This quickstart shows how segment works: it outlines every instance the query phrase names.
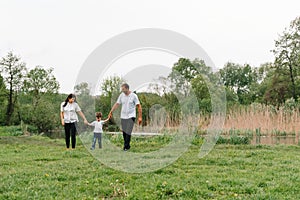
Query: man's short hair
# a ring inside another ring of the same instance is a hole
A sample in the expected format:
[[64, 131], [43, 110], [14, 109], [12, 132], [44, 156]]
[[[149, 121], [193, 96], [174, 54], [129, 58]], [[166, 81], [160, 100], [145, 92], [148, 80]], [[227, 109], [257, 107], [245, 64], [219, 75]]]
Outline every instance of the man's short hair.
[[124, 88], [129, 89], [129, 85], [127, 83], [123, 83], [121, 86], [122, 87], [126, 87]]

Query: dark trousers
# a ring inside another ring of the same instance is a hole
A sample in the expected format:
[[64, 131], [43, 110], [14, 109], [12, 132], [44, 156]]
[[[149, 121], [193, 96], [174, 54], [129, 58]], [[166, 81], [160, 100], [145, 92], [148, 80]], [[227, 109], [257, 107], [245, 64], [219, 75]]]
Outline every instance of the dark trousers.
[[131, 134], [128, 134], [123, 131], [124, 146], [123, 150], [124, 148], [124, 150], [127, 149], [127, 150], [131, 148], [130, 147]]
[[99, 148], [102, 148], [102, 143], [101, 138], [102, 140], [102, 133], [94, 133], [94, 136], [92, 145], [92, 149], [95, 149], [96, 142], [98, 139]]
[[76, 144], [76, 128], [75, 123], [65, 123], [64, 127], [65, 131], [65, 135], [66, 147], [69, 148], [70, 144], [70, 135], [71, 137], [72, 148], [75, 148]]
[[126, 150], [130, 149], [130, 145], [131, 135], [135, 120], [134, 116], [133, 118], [125, 119], [121, 119], [122, 130], [123, 134], [124, 144], [124, 149], [123, 147], [124, 151], [126, 148]]

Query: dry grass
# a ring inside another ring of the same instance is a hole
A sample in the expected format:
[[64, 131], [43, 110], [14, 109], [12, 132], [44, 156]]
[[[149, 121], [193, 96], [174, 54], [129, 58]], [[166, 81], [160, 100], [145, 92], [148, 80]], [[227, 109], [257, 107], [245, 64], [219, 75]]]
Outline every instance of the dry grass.
[[272, 106], [263, 105], [259, 104], [255, 104], [250, 106], [237, 107], [233, 108], [228, 111], [224, 127], [225, 132], [229, 130], [235, 129], [240, 130], [247, 130], [254, 131], [260, 128], [260, 132], [264, 134], [272, 134], [275, 132], [284, 132], [290, 134], [297, 134], [300, 130], [300, 113], [297, 108], [291, 109], [286, 108], [281, 106], [278, 110]]
[[[300, 113], [299, 109], [295, 108], [282, 107], [276, 108], [272, 106], [260, 104], [253, 104], [249, 106], [235, 106], [227, 110], [224, 126], [222, 126], [222, 121], [220, 116], [208, 116], [208, 115], [193, 117], [186, 118], [181, 121], [181, 125], [196, 124], [198, 123], [199, 131], [204, 131], [209, 128], [214, 127], [222, 129], [224, 134], [228, 133], [233, 130], [237, 130], [242, 133], [247, 131], [254, 133], [258, 131], [260, 134], [267, 135], [300, 135]], [[148, 125], [143, 127], [135, 126], [134, 131], [147, 132], [161, 132], [161, 130], [176, 130], [179, 126], [170, 125], [167, 115], [159, 116], [154, 117]]]

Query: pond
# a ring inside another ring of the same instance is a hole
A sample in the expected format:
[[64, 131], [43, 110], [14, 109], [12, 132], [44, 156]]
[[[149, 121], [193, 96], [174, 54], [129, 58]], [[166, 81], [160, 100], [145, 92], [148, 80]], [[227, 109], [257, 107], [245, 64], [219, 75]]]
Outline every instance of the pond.
[[297, 135], [279, 136], [268, 135], [266, 136], [253, 136], [252, 141], [251, 139], [251, 144], [258, 145], [256, 144], [271, 145], [283, 144], [290, 145], [298, 145], [299, 143], [299, 136]]

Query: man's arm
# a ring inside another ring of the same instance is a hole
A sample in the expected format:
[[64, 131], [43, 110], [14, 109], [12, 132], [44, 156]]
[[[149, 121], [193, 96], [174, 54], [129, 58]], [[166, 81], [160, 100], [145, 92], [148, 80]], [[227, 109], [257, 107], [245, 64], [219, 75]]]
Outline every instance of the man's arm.
[[142, 108], [141, 104], [138, 104], [136, 105], [138, 109], [138, 124], [141, 125], [142, 123]]
[[110, 112], [109, 111], [108, 119], [112, 117], [112, 113], [118, 108], [120, 104], [119, 103], [115, 103], [112, 108]]
[[108, 114], [108, 118], [104, 120], [102, 120], [104, 124], [105, 123], [108, 122], [110, 120], [111, 116], [109, 115]]

